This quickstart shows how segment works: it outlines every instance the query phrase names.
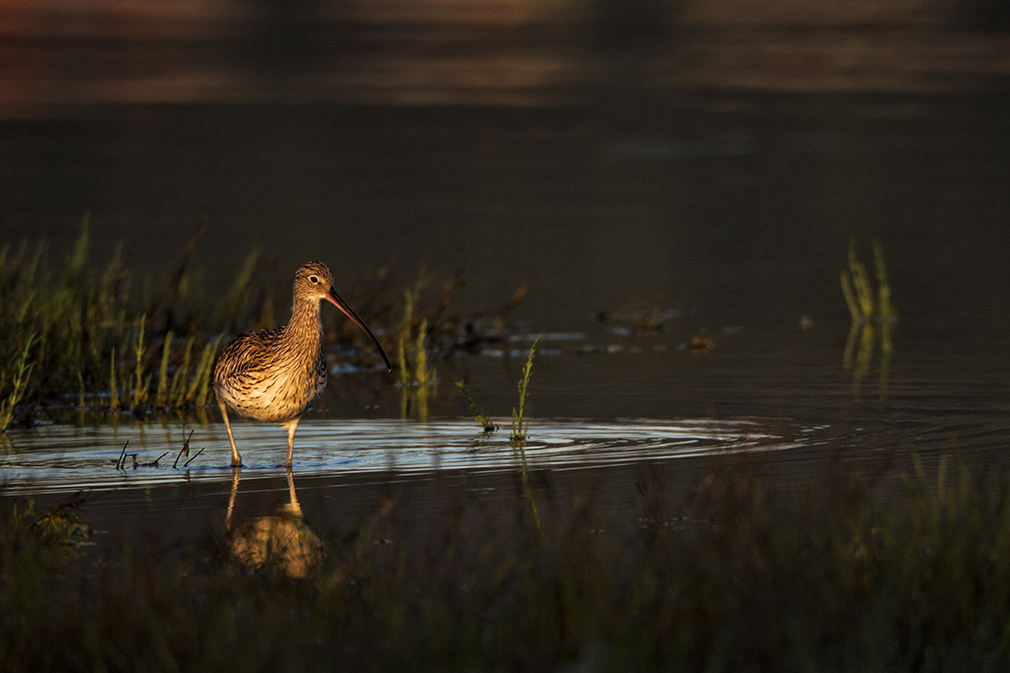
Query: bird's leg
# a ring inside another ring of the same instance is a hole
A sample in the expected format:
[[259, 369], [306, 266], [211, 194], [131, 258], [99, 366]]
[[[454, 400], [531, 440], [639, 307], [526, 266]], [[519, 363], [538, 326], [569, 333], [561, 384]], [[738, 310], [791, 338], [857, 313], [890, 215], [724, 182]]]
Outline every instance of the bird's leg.
[[288, 431], [288, 451], [285, 466], [291, 469], [293, 456], [293, 441], [296, 429], [300, 418], [296, 418], [284, 424]]
[[230, 525], [235, 502], [239, 483], [240, 471], [238, 468], [233, 468], [232, 484], [230, 497], [226, 517], [225, 527], [226, 531], [230, 531]]
[[230, 441], [232, 456], [231, 465], [234, 469], [242, 466], [242, 461], [239, 453], [237, 449], [230, 424], [226, 405], [220, 396], [216, 395], [217, 399]]
[[302, 517], [302, 513], [296, 493], [293, 478], [293, 472], [289, 465], [286, 471], [289, 489], [289, 496], [290, 502], [286, 508], [286, 512], [298, 517]]

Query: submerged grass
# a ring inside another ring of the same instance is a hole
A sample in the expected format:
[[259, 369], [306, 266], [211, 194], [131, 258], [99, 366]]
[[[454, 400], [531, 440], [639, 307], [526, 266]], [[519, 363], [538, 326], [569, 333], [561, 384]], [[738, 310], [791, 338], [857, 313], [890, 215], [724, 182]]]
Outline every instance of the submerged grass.
[[[423, 518], [382, 496], [357, 527], [334, 531], [319, 560], [301, 579], [287, 578], [283, 557], [250, 569], [229, 553], [226, 539], [173, 547], [158, 533], [122, 545], [115, 557], [101, 556], [74, 542], [85, 528], [73, 519], [87, 507], [47, 513], [52, 527], [30, 508], [8, 509], [0, 521], [0, 613], [4, 620], [0, 658], [6, 672], [73, 670], [370, 670], [797, 671], [1005, 670], [1010, 658], [1010, 485], [1006, 478], [951, 469], [949, 463], [935, 475], [913, 464], [904, 482], [886, 501], [876, 496], [871, 481], [824, 476], [803, 487], [763, 479], [758, 466], [722, 465], [698, 482], [682, 483], [664, 467], [640, 467], [624, 490], [593, 483], [595, 472], [582, 473], [569, 488], [554, 488], [556, 476], [533, 472], [547, 537], [536, 532], [518, 482], [490, 507], [465, 480], [445, 494], [445, 515]], [[630, 512], [614, 505], [631, 499]]]

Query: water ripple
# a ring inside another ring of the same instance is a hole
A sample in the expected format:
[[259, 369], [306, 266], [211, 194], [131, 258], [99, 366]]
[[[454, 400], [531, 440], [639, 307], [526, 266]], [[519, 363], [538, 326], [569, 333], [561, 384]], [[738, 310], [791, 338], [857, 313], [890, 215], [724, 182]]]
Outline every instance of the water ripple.
[[[220, 481], [231, 478], [228, 442], [223, 426], [216, 424], [190, 428], [180, 425], [131, 424], [93, 427], [53, 426], [10, 433], [11, 444], [0, 455], [0, 482], [7, 494], [146, 486], [187, 480]], [[515, 470], [521, 457], [509, 442], [507, 428], [483, 435], [472, 421], [452, 420], [425, 424], [392, 420], [307, 420], [300, 424], [296, 440], [294, 470], [297, 475], [329, 476], [352, 473], [387, 472], [418, 473], [441, 469], [481, 471]], [[781, 450], [811, 445], [808, 437], [802, 443], [783, 439], [756, 420], [632, 420], [605, 423], [574, 420], [534, 420], [525, 453], [529, 468], [572, 469], [726, 453]], [[234, 431], [244, 462], [243, 477], [253, 478], [282, 475], [287, 436], [281, 429], [261, 424], [237, 423]], [[187, 457], [176, 458], [191, 431], [190, 457], [204, 449], [186, 468]], [[125, 469], [116, 469], [126, 444]]]

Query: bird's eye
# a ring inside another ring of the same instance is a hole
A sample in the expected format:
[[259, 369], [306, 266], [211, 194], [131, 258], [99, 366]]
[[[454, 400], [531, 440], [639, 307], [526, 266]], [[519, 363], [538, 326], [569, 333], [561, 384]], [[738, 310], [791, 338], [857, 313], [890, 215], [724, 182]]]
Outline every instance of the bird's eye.
[[309, 280], [313, 283], [318, 283], [318, 280], [316, 276], [311, 276]]

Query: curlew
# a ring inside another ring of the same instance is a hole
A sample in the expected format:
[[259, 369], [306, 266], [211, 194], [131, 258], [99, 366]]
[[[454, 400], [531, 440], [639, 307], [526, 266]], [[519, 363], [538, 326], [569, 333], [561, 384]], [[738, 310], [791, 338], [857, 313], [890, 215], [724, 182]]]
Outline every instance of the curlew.
[[380, 353], [388, 369], [392, 369], [387, 356], [376, 338], [365, 324], [337, 294], [332, 285], [332, 274], [324, 263], [312, 261], [299, 268], [294, 279], [292, 316], [287, 324], [277, 328], [255, 330], [241, 334], [228, 343], [218, 358], [213, 375], [213, 385], [230, 440], [233, 467], [241, 467], [242, 463], [230, 425], [227, 408], [230, 407], [243, 416], [284, 426], [288, 432], [287, 468], [292, 465], [294, 435], [300, 418], [319, 398], [327, 383], [327, 370], [322, 346], [323, 330], [320, 314], [320, 302], [324, 299], [332, 303], [368, 335]]

